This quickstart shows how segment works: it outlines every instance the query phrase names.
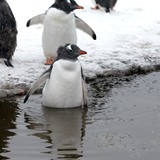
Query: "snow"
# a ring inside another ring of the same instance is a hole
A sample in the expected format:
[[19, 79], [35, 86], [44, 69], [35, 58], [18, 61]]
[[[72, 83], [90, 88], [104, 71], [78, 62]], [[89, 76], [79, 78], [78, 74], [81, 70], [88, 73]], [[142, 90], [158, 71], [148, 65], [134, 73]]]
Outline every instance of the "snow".
[[[77, 30], [78, 38], [78, 46], [89, 53], [83, 57], [79, 57], [81, 63], [86, 77], [95, 78], [98, 74], [102, 75], [114, 70], [125, 70], [133, 66], [150, 66], [160, 64], [160, 18], [159, 1], [157, 0], [148, 1], [144, 0], [118, 0], [118, 1], [114, 9], [111, 13], [106, 13], [103, 9], [99, 10], [90, 10], [94, 5], [91, 0], [77, 0], [76, 2], [80, 5], [84, 6], [84, 10], [75, 10], [76, 15], [88, 23], [96, 33], [98, 40], [94, 40], [90, 37], [81, 31]], [[50, 67], [44, 65], [45, 58], [42, 49], [41, 40], [43, 25], [37, 25], [27, 28], [26, 23], [30, 18], [38, 14], [45, 12], [52, 3], [53, 5], [53, 0], [40, 0], [42, 1], [34, 0], [7, 0], [16, 18], [18, 29], [18, 45], [14, 54], [12, 62], [14, 68], [6, 67], [2, 59], [0, 62], [0, 88], [8, 87], [12, 88], [18, 85], [24, 84], [29, 87], [39, 76], [44, 71]]]

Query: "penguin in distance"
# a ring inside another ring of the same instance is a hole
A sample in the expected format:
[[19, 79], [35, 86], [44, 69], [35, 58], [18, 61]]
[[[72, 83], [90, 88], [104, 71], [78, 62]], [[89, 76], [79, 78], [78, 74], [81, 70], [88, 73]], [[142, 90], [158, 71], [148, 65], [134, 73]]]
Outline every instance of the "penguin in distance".
[[42, 36], [42, 45], [44, 53], [46, 57], [46, 61], [45, 64], [52, 64], [57, 55], [57, 53], [56, 52], [59, 46], [64, 45], [68, 43], [75, 44], [77, 44], [77, 37], [76, 28], [80, 29], [89, 35], [95, 40], [96, 39], [96, 35], [92, 28], [85, 22], [74, 14], [73, 11], [76, 9], [83, 9], [83, 7], [78, 5], [74, 0], [70, 0], [70, 2], [66, 0], [56, 0], [54, 4], [44, 13], [36, 16], [27, 21], [27, 27], [28, 27], [35, 24], [43, 24], [44, 26]]
[[38, 86], [45, 82], [46, 82], [42, 93], [42, 102], [43, 106], [51, 107], [56, 108], [69, 108], [78, 107], [83, 106], [81, 107], [87, 106], [87, 93], [86, 89], [85, 84], [82, 67], [78, 59], [78, 56], [83, 55], [88, 53], [80, 49], [77, 45], [72, 44], [67, 44], [67, 45], [59, 47], [58, 52], [57, 50], [58, 55], [55, 61], [46, 72], [43, 73], [39, 78], [33, 85], [28, 92], [24, 100], [24, 104], [28, 99], [29, 97], [38, 87]]
[[5, 63], [8, 67], [13, 67], [13, 66], [11, 62], [12, 57], [15, 51], [17, 44], [17, 35], [18, 31], [17, 30], [17, 26], [15, 18], [9, 5], [6, 0], [0, 0], [0, 58], [3, 58]]
[[113, 9], [117, 2], [117, 0], [94, 0], [96, 4], [96, 6], [91, 8], [95, 10], [96, 10], [100, 8], [100, 7], [105, 8], [106, 13], [107, 12], [110, 12], [112, 9], [113, 11]]

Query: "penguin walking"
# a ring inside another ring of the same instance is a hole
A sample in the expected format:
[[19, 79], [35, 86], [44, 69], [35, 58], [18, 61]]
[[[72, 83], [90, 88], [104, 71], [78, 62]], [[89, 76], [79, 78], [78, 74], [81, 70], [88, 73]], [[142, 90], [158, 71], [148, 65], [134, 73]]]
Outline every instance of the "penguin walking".
[[43, 87], [42, 100], [43, 106], [58, 108], [70, 108], [75, 107], [86, 106], [87, 104], [87, 97], [84, 78], [83, 74], [82, 67], [77, 57], [84, 54], [88, 53], [82, 50], [76, 45], [72, 44], [73, 45], [67, 44], [67, 45], [59, 47], [58, 52], [57, 50], [58, 55], [55, 61], [47, 71], [43, 73], [40, 77], [34, 84], [28, 92], [24, 100], [24, 104], [28, 99], [29, 97], [38, 87], [38, 86], [46, 81], [44, 88]]
[[77, 44], [77, 38], [76, 27], [82, 30], [86, 33], [90, 35], [93, 39], [96, 39], [96, 35], [95, 33], [90, 26], [72, 12], [76, 9], [83, 9], [83, 7], [78, 5], [74, 0], [70, 0], [70, 4], [67, 0], [56, 0], [54, 4], [48, 9], [46, 13], [38, 15], [30, 19], [27, 23], [27, 27], [28, 27], [34, 24], [43, 23], [44, 25], [42, 36], [42, 45], [44, 53], [46, 57], [46, 61], [45, 64], [52, 64], [57, 55], [57, 50], [59, 46], [64, 45], [68, 43], [75, 44]]
[[95, 0], [96, 4], [96, 6], [91, 8], [96, 10], [100, 8], [98, 7], [102, 7], [105, 8], [106, 13], [107, 12], [110, 12], [112, 9], [113, 11], [113, 9], [117, 2], [117, 0]]
[[17, 32], [18, 34], [17, 28], [16, 21], [11, 9], [9, 5], [6, 0], [0, 0], [0, 58], [3, 58], [5, 63], [8, 67], [13, 67], [11, 60], [17, 45]]

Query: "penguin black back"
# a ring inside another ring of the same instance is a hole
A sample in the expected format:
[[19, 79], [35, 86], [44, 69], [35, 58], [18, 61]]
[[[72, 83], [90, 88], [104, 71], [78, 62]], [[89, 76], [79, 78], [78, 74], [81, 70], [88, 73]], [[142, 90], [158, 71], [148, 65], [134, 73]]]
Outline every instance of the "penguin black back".
[[0, 58], [4, 58], [5, 59], [4, 61], [7, 66], [12, 67], [14, 67], [13, 66], [10, 61], [11, 61], [13, 55], [17, 45], [17, 32], [18, 34], [17, 28], [16, 21], [11, 9], [6, 0], [0, 0]]
[[110, 12], [110, 9], [111, 11], [116, 4], [117, 0], [95, 0], [96, 4], [100, 5], [100, 6], [105, 8], [106, 12]]

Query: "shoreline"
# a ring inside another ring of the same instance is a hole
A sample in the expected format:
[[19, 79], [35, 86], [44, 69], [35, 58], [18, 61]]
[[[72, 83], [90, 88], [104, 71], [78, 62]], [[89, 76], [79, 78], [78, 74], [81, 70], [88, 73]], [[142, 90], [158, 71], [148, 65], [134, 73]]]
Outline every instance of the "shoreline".
[[[107, 71], [102, 74], [100, 74], [100, 73], [92, 77], [89, 77], [85, 76], [86, 82], [88, 84], [94, 83], [92, 82], [98, 83], [98, 79], [104, 78], [108, 78], [108, 84], [112, 83], [112, 82], [114, 78], [114, 83], [117, 83], [120, 79], [124, 77], [128, 77], [136, 75], [143, 75], [154, 72], [160, 71], [160, 64], [154, 64], [156, 65], [145, 66], [141, 67], [143, 66], [134, 65], [130, 67], [127, 69], [121, 70], [115, 69]], [[26, 83], [12, 84], [7, 85], [0, 88], [0, 98], [12, 97], [15, 96], [19, 95], [22, 96], [26, 94], [26, 93], [29, 89], [32, 86], [33, 81], [30, 81], [29, 84]], [[43, 85], [37, 89], [34, 94], [39, 94], [42, 92], [43, 86]]]

